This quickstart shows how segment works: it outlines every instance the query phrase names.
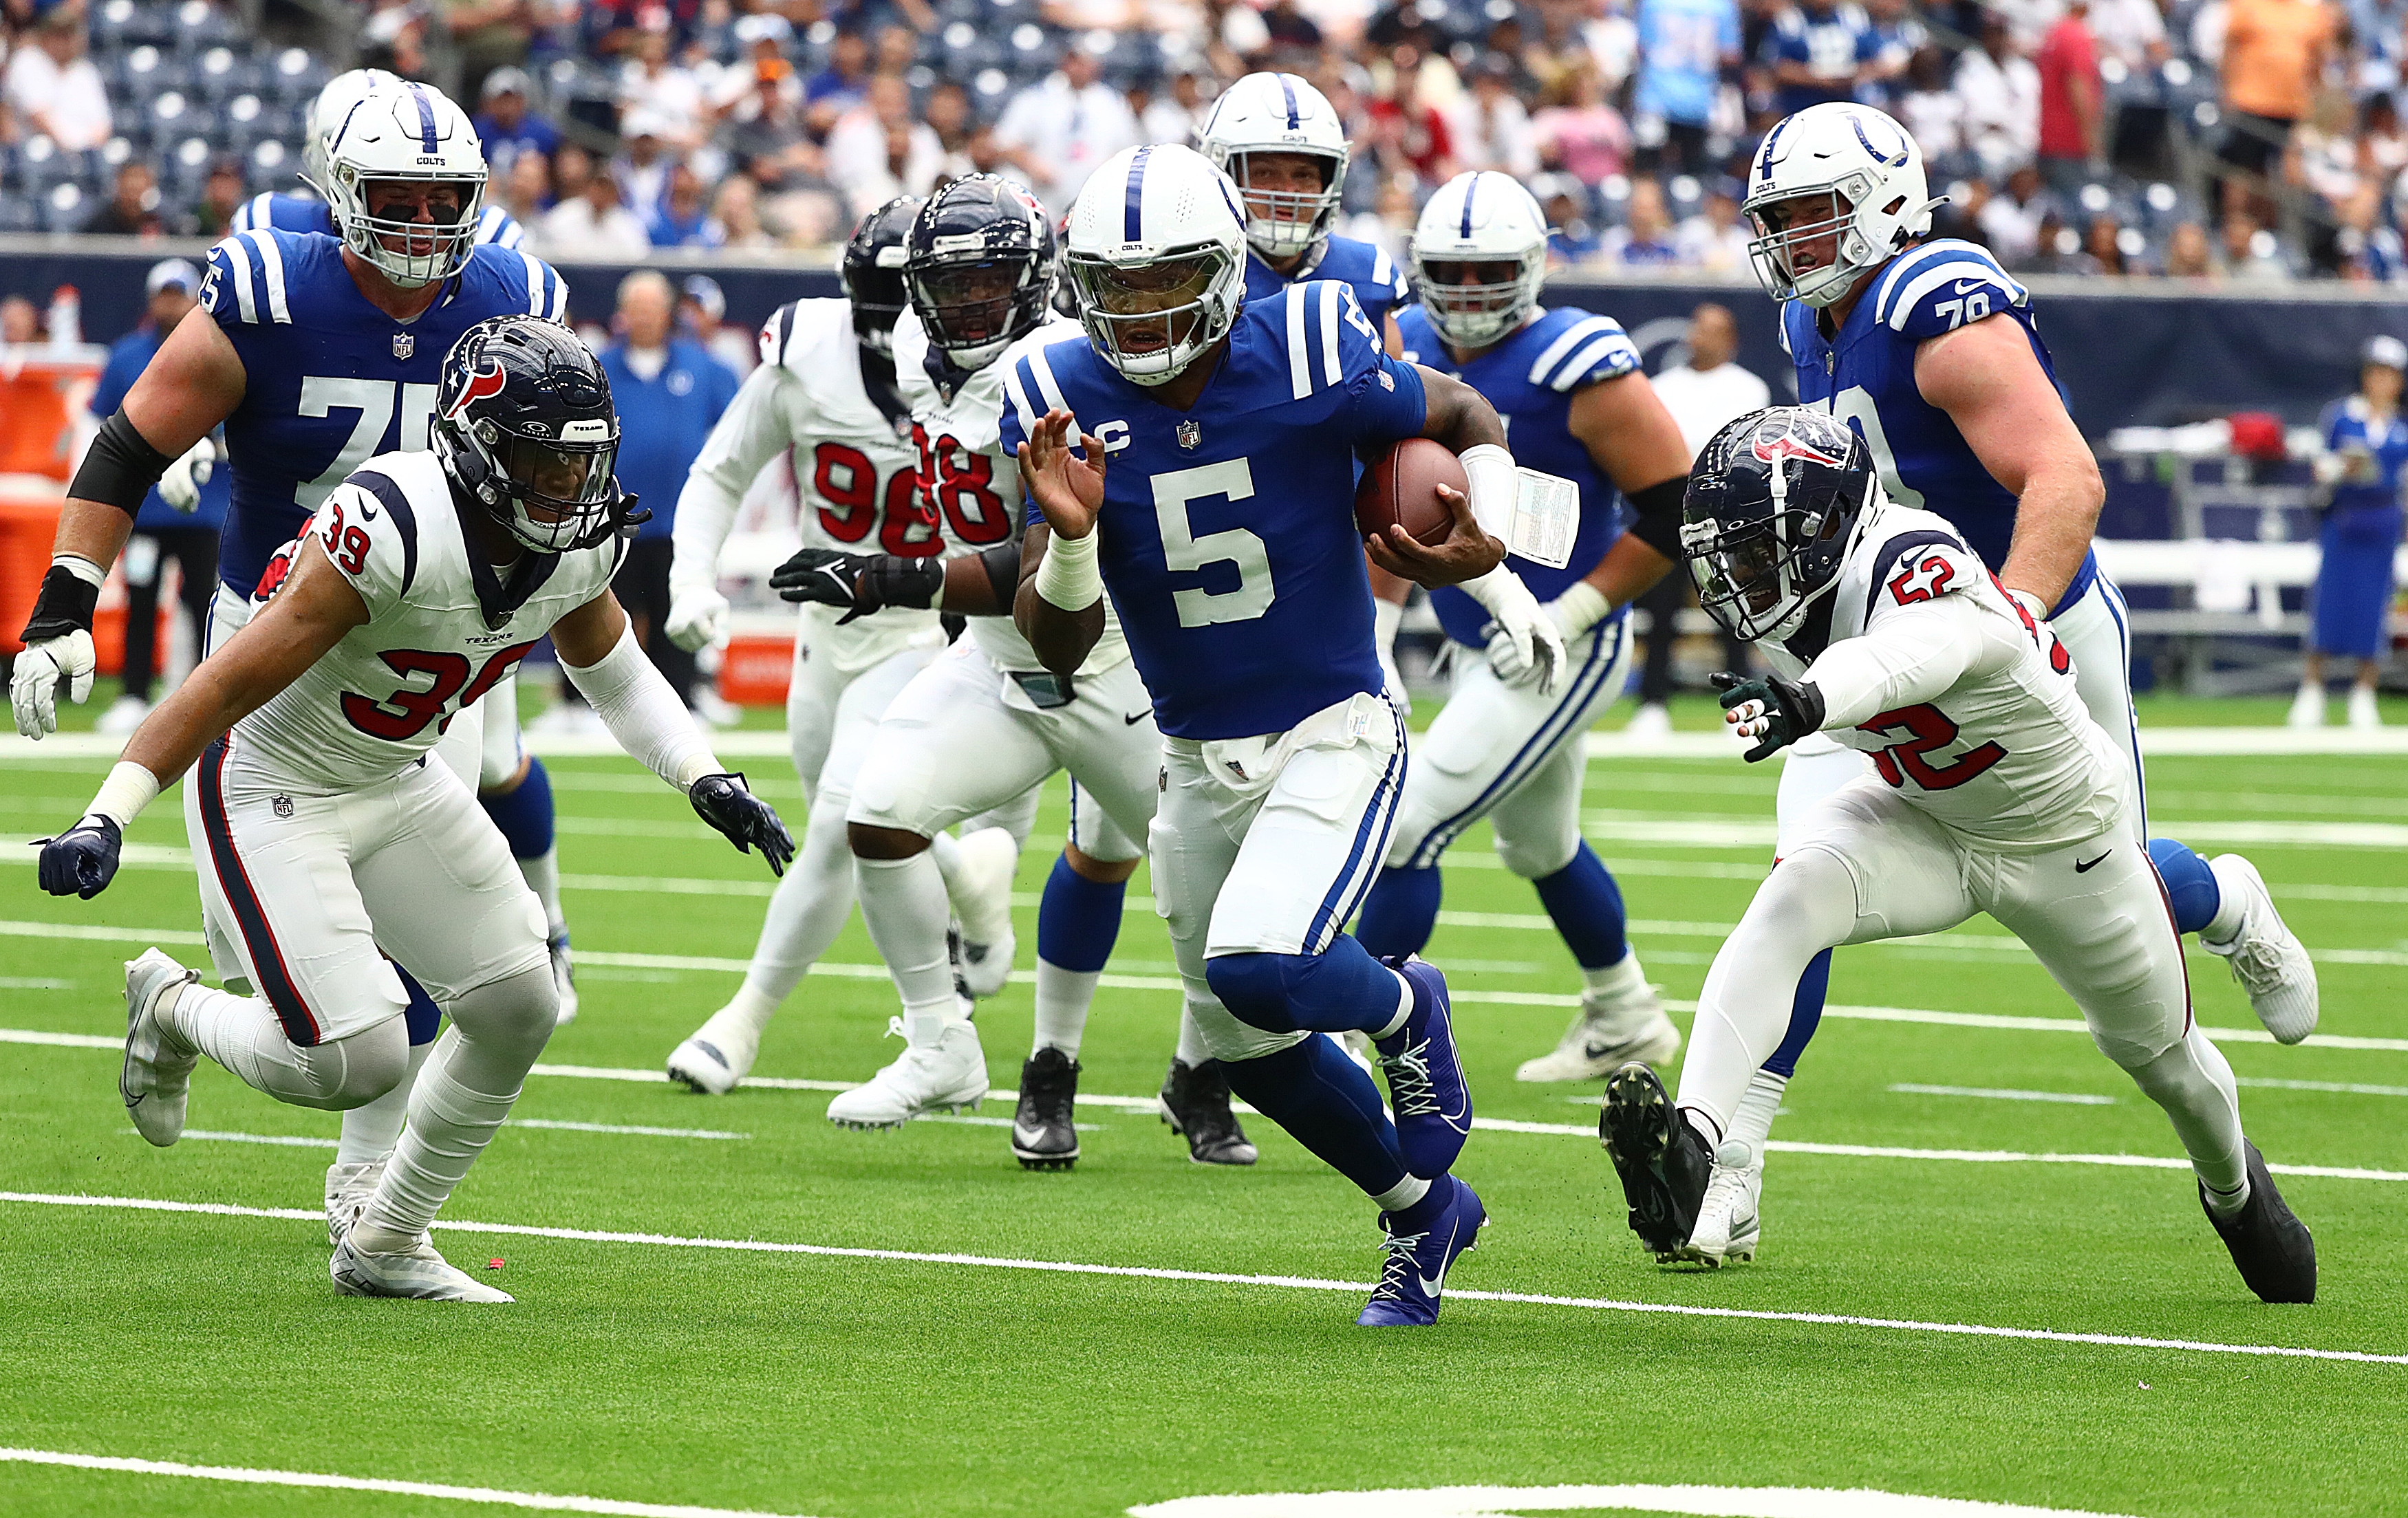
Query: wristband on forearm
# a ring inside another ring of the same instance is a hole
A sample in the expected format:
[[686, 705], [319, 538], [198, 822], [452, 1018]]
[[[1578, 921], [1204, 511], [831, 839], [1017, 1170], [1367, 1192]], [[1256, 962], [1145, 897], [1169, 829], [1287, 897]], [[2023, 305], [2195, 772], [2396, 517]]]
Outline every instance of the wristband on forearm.
[[20, 640], [27, 644], [93, 628], [98, 591], [106, 577], [105, 568], [79, 555], [59, 552], [43, 579], [33, 611]]
[[1066, 611], [1082, 611], [1096, 604], [1103, 592], [1097, 562], [1097, 532], [1092, 528], [1085, 536], [1073, 538], [1052, 534], [1037, 573], [1035, 586], [1039, 597]]
[[158, 779], [143, 765], [122, 759], [114, 766], [94, 796], [85, 815], [106, 817], [122, 831], [160, 793]]
[[1509, 539], [1520, 487], [1519, 474], [1512, 455], [1503, 446], [1482, 443], [1457, 455], [1469, 480], [1469, 506], [1484, 532], [1500, 539]]
[[941, 608], [945, 574], [944, 561], [937, 557], [912, 558], [883, 554], [871, 557], [859, 572], [856, 589], [856, 604], [867, 608], [892, 607], [920, 609]]
[[1584, 633], [1602, 620], [1612, 609], [1611, 604], [1600, 591], [1584, 580], [1573, 583], [1547, 606], [1564, 637], [1570, 639]]

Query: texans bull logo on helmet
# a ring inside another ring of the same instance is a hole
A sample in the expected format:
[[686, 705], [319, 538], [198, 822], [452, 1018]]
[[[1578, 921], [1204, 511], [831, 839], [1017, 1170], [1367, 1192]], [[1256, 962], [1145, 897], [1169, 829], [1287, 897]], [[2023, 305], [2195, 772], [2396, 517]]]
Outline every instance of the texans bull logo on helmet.
[[1846, 463], [1843, 452], [1834, 452], [1799, 437], [1796, 426], [1784, 423], [1758, 431], [1751, 442], [1751, 453], [1759, 461], [1773, 464], [1788, 459], [1798, 459], [1835, 468], [1844, 467]]
[[455, 421], [465, 416], [470, 407], [477, 401], [500, 394], [505, 387], [505, 373], [498, 360], [487, 357], [479, 368], [472, 372], [445, 413], [446, 419]]

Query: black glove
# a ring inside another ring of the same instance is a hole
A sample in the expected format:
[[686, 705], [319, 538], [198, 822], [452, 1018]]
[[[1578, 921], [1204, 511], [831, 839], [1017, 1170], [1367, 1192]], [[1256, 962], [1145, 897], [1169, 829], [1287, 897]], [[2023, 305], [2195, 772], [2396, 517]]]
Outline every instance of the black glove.
[[1760, 740], [1742, 756], [1749, 763], [1761, 761], [1781, 749], [1820, 730], [1826, 710], [1823, 695], [1812, 682], [1791, 682], [1773, 676], [1745, 680], [1728, 671], [1711, 676], [1712, 684], [1721, 693], [1720, 705], [1727, 712], [1752, 701], [1762, 704]]
[[688, 795], [697, 814], [710, 825], [724, 835], [742, 852], [757, 847], [776, 876], [781, 877], [796, 852], [796, 843], [774, 809], [747, 790], [741, 773], [709, 774], [693, 783]]
[[910, 558], [886, 554], [858, 554], [820, 548], [803, 548], [771, 574], [770, 584], [788, 602], [808, 602], [850, 608], [840, 625], [886, 607], [928, 608], [944, 582], [943, 562], [937, 558]]
[[107, 888], [118, 869], [122, 840], [121, 828], [113, 820], [93, 816], [55, 838], [41, 840], [37, 880], [44, 890], [54, 895], [75, 895], [88, 900]]

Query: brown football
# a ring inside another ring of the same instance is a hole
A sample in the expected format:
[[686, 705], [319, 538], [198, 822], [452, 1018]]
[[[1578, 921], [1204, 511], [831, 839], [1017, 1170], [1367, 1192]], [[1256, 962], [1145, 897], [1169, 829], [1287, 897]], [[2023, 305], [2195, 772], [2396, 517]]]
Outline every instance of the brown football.
[[1368, 464], [1358, 484], [1354, 507], [1357, 528], [1366, 537], [1384, 537], [1387, 526], [1399, 524], [1423, 546], [1435, 546], [1449, 537], [1453, 515], [1435, 489], [1441, 483], [1459, 491], [1468, 491], [1468, 477], [1457, 456], [1443, 445], [1429, 438], [1409, 437], [1397, 441], [1385, 454]]

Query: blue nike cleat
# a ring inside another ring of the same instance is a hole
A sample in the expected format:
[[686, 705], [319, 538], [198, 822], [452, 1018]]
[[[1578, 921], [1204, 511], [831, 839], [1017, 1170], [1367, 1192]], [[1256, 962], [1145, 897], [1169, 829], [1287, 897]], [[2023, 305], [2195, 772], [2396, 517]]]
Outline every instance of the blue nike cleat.
[[1628, 1225], [1661, 1263], [1672, 1259], [1691, 1239], [1713, 1166], [1713, 1148], [1678, 1110], [1659, 1078], [1645, 1064], [1633, 1062], [1610, 1077], [1599, 1122], [1599, 1137], [1619, 1176], [1629, 1209]]
[[1386, 1257], [1380, 1281], [1356, 1322], [1359, 1326], [1426, 1326], [1434, 1325], [1439, 1315], [1442, 1284], [1455, 1258], [1476, 1246], [1480, 1230], [1488, 1222], [1483, 1204], [1470, 1186], [1450, 1176], [1441, 1176], [1432, 1186], [1453, 1186], [1454, 1194], [1422, 1232], [1403, 1233], [1398, 1230], [1398, 1213], [1383, 1213]]
[[1412, 989], [1412, 1008], [1402, 1029], [1374, 1045], [1389, 1086], [1394, 1121], [1408, 1172], [1433, 1181], [1446, 1175], [1461, 1152], [1471, 1126], [1472, 1105], [1451, 1029], [1450, 1007], [1444, 978], [1438, 968], [1413, 955], [1382, 960], [1406, 979]]

